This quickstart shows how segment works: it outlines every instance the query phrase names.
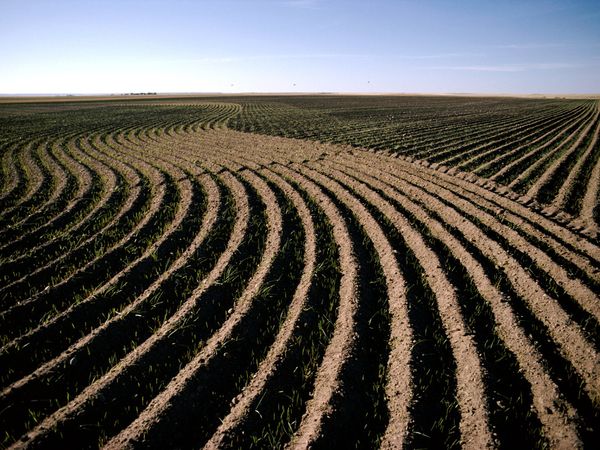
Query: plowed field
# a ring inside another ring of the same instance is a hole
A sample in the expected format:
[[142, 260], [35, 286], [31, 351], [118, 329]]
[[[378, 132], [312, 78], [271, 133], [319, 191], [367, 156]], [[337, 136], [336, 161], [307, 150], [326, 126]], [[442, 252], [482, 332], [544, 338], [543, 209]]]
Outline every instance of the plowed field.
[[0, 105], [0, 443], [5, 448], [473, 448], [593, 448], [600, 440], [600, 206], [600, 113], [598, 101], [419, 97], [256, 97], [60, 102]]

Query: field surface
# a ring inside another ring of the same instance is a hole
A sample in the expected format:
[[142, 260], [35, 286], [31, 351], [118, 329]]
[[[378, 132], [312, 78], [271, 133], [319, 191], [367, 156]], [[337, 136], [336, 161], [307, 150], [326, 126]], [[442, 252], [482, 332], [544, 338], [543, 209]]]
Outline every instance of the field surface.
[[58, 100], [0, 104], [0, 448], [471, 448], [594, 448], [600, 440], [600, 109], [599, 100], [404, 96], [321, 96], [311, 95]]

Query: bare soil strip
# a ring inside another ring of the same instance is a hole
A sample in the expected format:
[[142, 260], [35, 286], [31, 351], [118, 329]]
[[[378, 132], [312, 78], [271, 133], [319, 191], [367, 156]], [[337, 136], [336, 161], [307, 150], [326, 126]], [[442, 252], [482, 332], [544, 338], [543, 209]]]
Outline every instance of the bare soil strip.
[[[498, 266], [503, 268], [515, 290], [528, 304], [532, 312], [548, 327], [548, 331], [567, 359], [571, 362], [585, 382], [585, 389], [594, 401], [600, 400], [600, 360], [599, 356], [582, 334], [580, 329], [568, 316], [555, 300], [549, 297], [525, 269], [498, 243], [490, 239], [473, 223], [453, 210], [449, 210], [431, 193], [443, 198], [492, 227], [499, 226], [492, 217], [483, 213], [449, 192], [424, 182], [418, 177], [403, 173], [393, 175], [401, 182], [408, 181], [422, 187], [425, 191], [415, 191], [415, 197], [425, 204], [447, 211], [446, 215], [453, 225], [457, 228], [490, 259]], [[510, 236], [510, 230], [500, 228], [499, 232]], [[539, 250], [526, 245], [532, 251], [537, 253]], [[587, 304], [590, 309], [595, 309], [594, 304]]]
[[329, 189], [355, 214], [373, 243], [382, 266], [386, 280], [389, 305], [391, 317], [390, 353], [388, 359], [386, 392], [390, 414], [389, 423], [382, 441], [382, 446], [388, 448], [397, 448], [402, 447], [406, 438], [410, 418], [409, 407], [412, 397], [410, 363], [411, 359], [412, 333], [410, 329], [405, 291], [405, 283], [394, 255], [394, 251], [380, 226], [360, 202], [340, 185], [333, 180], [314, 171], [303, 168], [302, 172]]
[[251, 413], [250, 409], [262, 393], [267, 382], [274, 372], [277, 365], [285, 353], [286, 347], [289, 343], [301, 313], [305, 305], [314, 270], [316, 248], [315, 250], [316, 240], [314, 226], [310, 212], [304, 201], [294, 188], [281, 177], [270, 171], [264, 171], [263, 174], [270, 180], [279, 186], [291, 200], [298, 212], [305, 232], [304, 253], [304, 265], [301, 279], [291, 303], [285, 320], [282, 324], [277, 336], [266, 357], [264, 358], [250, 384], [246, 386], [227, 416], [221, 420], [221, 424], [210, 440], [206, 443], [205, 449], [220, 448], [226, 435], [240, 423], [247, 415]]
[[544, 427], [544, 433], [555, 447], [577, 448], [580, 444], [576, 429], [576, 414], [572, 407], [561, 396], [556, 385], [552, 380], [544, 367], [542, 358], [532, 342], [519, 325], [514, 313], [502, 294], [487, 276], [483, 268], [458, 240], [448, 233], [442, 224], [429, 216], [425, 210], [411, 200], [413, 192], [392, 178], [387, 171], [381, 169], [376, 166], [345, 162], [350, 174], [364, 181], [367, 185], [372, 186], [386, 193], [428, 226], [429, 231], [446, 245], [450, 250], [465, 266], [476, 282], [480, 293], [492, 307], [500, 336], [517, 358], [531, 386], [536, 412]]
[[118, 449], [127, 448], [131, 443], [143, 440], [143, 436], [167, 413], [173, 402], [182, 401], [181, 395], [187, 385], [192, 382], [195, 374], [204, 366], [208, 365], [225, 341], [230, 338], [236, 327], [250, 308], [253, 300], [260, 288], [280, 247], [281, 225], [281, 213], [275, 196], [263, 180], [251, 173], [243, 173], [244, 177], [259, 193], [267, 206], [268, 225], [269, 229], [264, 253], [255, 273], [241, 296], [236, 302], [231, 314], [218, 331], [212, 335], [200, 352], [188, 363], [159, 395], [155, 397], [145, 410], [139, 415], [133, 423], [110, 441], [105, 447]]
[[[489, 428], [484, 391], [482, 369], [473, 340], [468, 334], [459, 307], [454, 288], [447, 279], [435, 254], [423, 241], [419, 233], [410, 226], [409, 222], [381, 197], [363, 184], [358, 184], [342, 173], [334, 169], [324, 172], [329, 176], [342, 181], [364, 196], [386, 215], [405, 239], [407, 244], [418, 259], [427, 275], [428, 282], [436, 296], [446, 333], [449, 337], [457, 367], [458, 400], [461, 412], [461, 434], [465, 448], [491, 448], [493, 441]], [[397, 299], [390, 295], [390, 304], [404, 303], [404, 315], [400, 319], [400, 323], [404, 323], [407, 319], [405, 299]], [[361, 209], [361, 204], [354, 199], [351, 209], [356, 211]], [[388, 282], [390, 293], [397, 289], [394, 283]], [[401, 356], [406, 359], [406, 353]]]
[[[88, 387], [71, 402], [49, 417], [28, 435], [32, 444], [39, 441], [43, 441], [45, 434], [68, 421], [75, 420], [79, 414], [94, 403], [95, 399], [102, 396], [104, 391], [120, 376], [132, 367], [143, 362], [144, 357], [148, 354], [177, 327], [184, 323], [187, 317], [201, 299], [204, 292], [217, 281], [229, 263], [231, 258], [242, 242], [249, 221], [249, 212], [247, 200], [244, 188], [231, 174], [224, 174], [223, 180], [234, 195], [237, 213], [234, 229], [226, 248], [211, 271], [206, 276], [198, 287], [179, 309], [148, 339], [138, 346], [102, 377]], [[194, 242], [194, 248], [199, 247], [216, 221], [217, 204], [220, 200], [214, 184], [208, 188], [209, 194], [209, 204], [207, 216], [203, 221], [203, 225]], [[193, 251], [190, 247], [178, 261], [179, 265], [183, 264]], [[144, 293], [143, 297], [148, 298], [153, 290], [157, 290], [161, 283], [157, 283]], [[120, 320], [128, 311], [124, 311], [114, 320]], [[205, 180], [212, 184], [210, 177], [206, 176]]]
[[344, 220], [337, 209], [316, 185], [304, 177], [291, 170], [278, 166], [275, 171], [288, 177], [296, 182], [311, 195], [327, 216], [333, 227], [334, 238], [338, 246], [342, 276], [340, 283], [340, 302], [334, 332], [326, 351], [316, 377], [314, 393], [311, 399], [307, 402], [305, 414], [299, 427], [288, 446], [289, 448], [307, 447], [318, 438], [324, 416], [331, 411], [330, 403], [335, 392], [338, 388], [338, 379], [342, 366], [350, 353], [354, 339], [354, 314], [356, 310], [357, 288], [357, 263], [354, 257], [351, 241]]

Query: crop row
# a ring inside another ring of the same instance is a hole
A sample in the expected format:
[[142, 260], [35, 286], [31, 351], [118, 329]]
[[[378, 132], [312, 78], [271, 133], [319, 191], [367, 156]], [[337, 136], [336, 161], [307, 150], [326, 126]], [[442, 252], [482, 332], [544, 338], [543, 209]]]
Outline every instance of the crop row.
[[[589, 446], [596, 442], [600, 417], [600, 310], [598, 306], [600, 255], [596, 241], [531, 208], [537, 200], [565, 210], [567, 202], [578, 201], [569, 211], [590, 226], [598, 194], [598, 113], [596, 103], [499, 103], [493, 114], [488, 103], [475, 101], [458, 116], [451, 101], [414, 106], [409, 118], [414, 143], [428, 147], [423, 125], [452, 137], [451, 157], [471, 171], [495, 161], [515, 161], [539, 148], [544, 162], [535, 180], [526, 181], [531, 199], [520, 201], [501, 184], [485, 184], [467, 172], [413, 160], [394, 150], [371, 152], [344, 146], [224, 130], [249, 111], [262, 121], [279, 108], [276, 101], [239, 103], [144, 105], [144, 111], [165, 110], [142, 121], [66, 124], [39, 138], [9, 143], [18, 133], [8, 135], [2, 157], [0, 331], [0, 417], [3, 445], [18, 448], [97, 447], [120, 448], [356, 447], [572, 447]], [[358, 136], [365, 113], [373, 116], [371, 136], [397, 112], [344, 100], [344, 109], [306, 102], [282, 107], [295, 122], [274, 121], [289, 131], [315, 117], [345, 123], [347, 135]], [[514, 110], [523, 105], [536, 112], [525, 120]], [[436, 112], [446, 125], [432, 124]], [[430, 145], [442, 145], [434, 135]]]
[[487, 179], [493, 183], [489, 186], [505, 185], [513, 194], [532, 206], [595, 238], [599, 230], [594, 210], [598, 197], [598, 102], [590, 100], [580, 101], [553, 100], [437, 98], [387, 97], [373, 99], [356, 97], [305, 97], [230, 99], [242, 103], [242, 111], [228, 122], [228, 127], [243, 131], [344, 144], [383, 151], [439, 168], [444, 171], [472, 173], [485, 185]]

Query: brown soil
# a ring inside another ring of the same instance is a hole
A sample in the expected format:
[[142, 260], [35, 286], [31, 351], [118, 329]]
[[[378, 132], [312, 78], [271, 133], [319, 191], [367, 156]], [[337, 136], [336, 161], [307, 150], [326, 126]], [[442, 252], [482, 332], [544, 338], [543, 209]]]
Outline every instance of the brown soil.
[[274, 342], [265, 358], [261, 363], [255, 375], [250, 383], [236, 399], [230, 412], [221, 422], [220, 426], [204, 447], [208, 449], [221, 447], [224, 437], [249, 415], [268, 380], [274, 372], [278, 362], [282, 359], [306, 302], [314, 271], [316, 248], [316, 240], [314, 226], [309, 210], [302, 198], [284, 179], [269, 170], [262, 172], [266, 177], [280, 187], [291, 200], [299, 214], [305, 234], [304, 258], [303, 273], [289, 308], [287, 316], [280, 329]]
[[[341, 388], [341, 376], [355, 347], [359, 265], [345, 217], [319, 186], [330, 191], [351, 211], [371, 241], [381, 264], [387, 289], [391, 327], [385, 393], [390, 418], [380, 444], [385, 448], [401, 448], [409, 436], [413, 398], [411, 371], [412, 336], [403, 276], [390, 240], [368, 208], [377, 209], [401, 235], [423, 269], [437, 305], [456, 365], [456, 397], [460, 410], [460, 438], [464, 448], [492, 448], [497, 446], [489, 418], [485, 370], [473, 336], [468, 330], [453, 283], [435, 251], [427, 245], [419, 229], [377, 191], [381, 191], [424, 224], [427, 232], [440, 241], [466, 269], [483, 300], [490, 306], [500, 339], [514, 356], [531, 389], [532, 407], [552, 448], [581, 448], [579, 415], [560, 390], [533, 338], [520, 326], [517, 314], [476, 257], [468, 252], [466, 241], [502, 272], [527, 309], [544, 325], [552, 345], [574, 368], [583, 383], [582, 389], [595, 405], [600, 401], [600, 356], [578, 322], [563, 307], [560, 298], [551, 298], [533, 272], [519, 262], [515, 249], [526, 254], [536, 269], [551, 278], [592, 322], [600, 323], [598, 296], [587, 281], [569, 273], [556, 254], [582, 271], [588, 279], [599, 282], [600, 251], [593, 241], [538, 213], [532, 205], [511, 200], [512, 193], [477, 177], [418, 161], [412, 163], [396, 157], [335, 145], [240, 133], [228, 130], [203, 130], [176, 124], [163, 131], [149, 130], [138, 135], [132, 130], [108, 137], [108, 148], [96, 140], [94, 146], [72, 151], [81, 162], [66, 156], [60, 160], [81, 180], [78, 196], [88, 191], [90, 169], [109, 179], [112, 171], [126, 174], [127, 182], [136, 183], [135, 169], [151, 177], [154, 202], [143, 222], [160, 207], [165, 188], [159, 168], [175, 177], [182, 196], [176, 216], [161, 238], [143, 253], [146, 257], [181, 223], [191, 202], [191, 184], [185, 172], [194, 173], [206, 189], [209, 205], [199, 233], [183, 254], [122, 312], [31, 373], [2, 391], [0, 404], [10, 403], [11, 396], [37, 378], [50, 376], [65, 363], [161, 287], [202, 243], [216, 222], [220, 195], [210, 172], [215, 173], [234, 196], [237, 212], [234, 228], [226, 249], [209, 274], [177, 311], [150, 337], [64, 406], [45, 418], [15, 448], [36, 447], [52, 429], [76, 418], [120, 376], [139, 363], [174, 329], [184, 323], [208, 287], [217, 282], [245, 237], [249, 219], [249, 205], [240, 176], [256, 190], [266, 207], [268, 230], [265, 249], [254, 274], [221, 327], [129, 426], [111, 439], [107, 448], [127, 448], [141, 445], [160, 421], [167, 420], [175, 405], [185, 403], [184, 394], [200, 371], [210, 371], [224, 343], [236, 336], [281, 247], [282, 215], [276, 198], [264, 179], [276, 184], [298, 212], [306, 236], [302, 277], [271, 348], [246, 386], [236, 398], [206, 447], [218, 449], [225, 436], [247, 418], [283, 357], [305, 303], [315, 267], [315, 233], [310, 211], [292, 183], [296, 183], [312, 198], [331, 223], [339, 255], [341, 279], [337, 317], [302, 418], [287, 447], [308, 448], [316, 442], [324, 430], [325, 419], [333, 413], [334, 399]], [[599, 192], [600, 163], [592, 171], [580, 220], [591, 226]], [[24, 345], [35, 336], [35, 330], [9, 345]], [[117, 274], [95, 293], [114, 286], [123, 275]], [[557, 201], [565, 197], [569, 187], [562, 187]], [[125, 245], [131, 233], [117, 244]]]
[[267, 220], [269, 229], [264, 253], [256, 271], [242, 294], [235, 304], [229, 317], [217, 332], [211, 336], [202, 349], [178, 374], [169, 384], [148, 406], [129, 427], [124, 430], [107, 444], [106, 448], [118, 449], [127, 447], [129, 442], [138, 440], [144, 436], [152, 426], [160, 420], [165, 413], [180, 396], [185, 387], [202, 367], [208, 365], [223, 343], [231, 337], [236, 327], [249, 309], [264, 280], [279, 249], [282, 223], [281, 212], [275, 196], [263, 180], [251, 173], [245, 172], [242, 176], [255, 188], [267, 206]]
[[579, 135], [576, 141], [558, 158], [553, 163], [531, 187], [527, 192], [525, 196], [532, 198], [536, 198], [540, 191], [544, 186], [556, 172], [562, 163], [572, 155], [577, 149], [583, 140], [592, 129], [593, 125], [600, 115], [600, 113], [596, 107], [596, 113], [583, 131]]

